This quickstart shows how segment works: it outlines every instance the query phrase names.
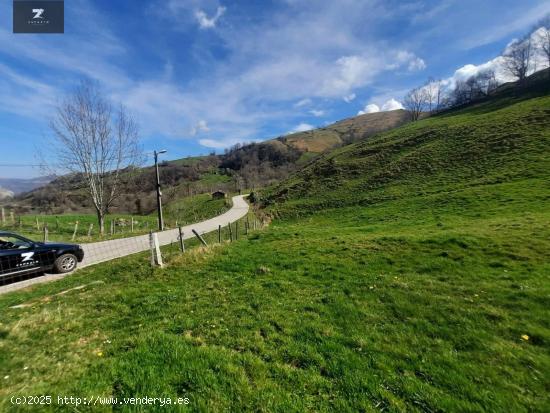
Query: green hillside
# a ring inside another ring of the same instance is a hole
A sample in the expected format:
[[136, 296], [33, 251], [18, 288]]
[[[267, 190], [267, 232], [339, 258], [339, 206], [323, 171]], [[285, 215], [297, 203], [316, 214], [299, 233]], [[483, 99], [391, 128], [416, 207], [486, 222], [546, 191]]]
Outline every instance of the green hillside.
[[277, 204], [272, 210], [292, 214], [302, 214], [319, 209], [349, 205], [370, 205], [378, 202], [406, 197], [427, 195], [529, 179], [545, 181], [548, 177], [550, 161], [548, 154], [550, 115], [550, 97], [544, 96], [528, 99], [521, 96], [514, 98], [504, 96], [461, 110], [447, 113], [410, 124], [373, 138], [332, 151], [266, 193], [265, 200], [267, 204]]
[[[448, 112], [331, 152], [263, 195], [263, 212], [275, 218], [268, 229], [241, 236], [237, 242], [175, 259], [164, 270], [150, 270], [146, 254], [88, 268], [64, 280], [0, 297], [0, 411], [33, 411], [11, 406], [10, 395], [53, 394], [114, 397], [188, 397], [190, 405], [172, 411], [469, 412], [545, 412], [549, 411], [550, 331], [550, 97], [539, 84], [533, 89], [512, 89], [475, 106]], [[113, 411], [112, 407], [79, 406], [79, 411]], [[125, 406], [119, 411], [137, 411]]]
[[321, 153], [344, 144], [348, 144], [371, 136], [377, 133], [393, 129], [410, 121], [410, 115], [404, 110], [394, 110], [360, 115], [339, 121], [325, 127], [315, 129], [308, 131], [291, 134], [281, 138], [284, 143], [292, 147], [307, 153]]

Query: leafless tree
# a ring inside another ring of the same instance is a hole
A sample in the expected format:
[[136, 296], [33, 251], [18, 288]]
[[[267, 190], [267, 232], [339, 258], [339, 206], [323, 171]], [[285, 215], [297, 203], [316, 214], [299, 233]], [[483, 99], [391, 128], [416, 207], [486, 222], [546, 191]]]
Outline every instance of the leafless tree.
[[523, 39], [517, 40], [510, 45], [508, 47], [503, 54], [504, 60], [504, 67], [508, 73], [518, 79], [520, 83], [523, 83], [527, 76], [532, 62], [532, 48], [530, 35]]
[[425, 88], [421, 87], [413, 89], [406, 94], [403, 101], [403, 104], [405, 108], [409, 113], [413, 121], [418, 120], [421, 114], [426, 110], [428, 102], [428, 95]]
[[[540, 30], [540, 52], [545, 60], [547, 61], [547, 67], [550, 68], [550, 13], [538, 22], [534, 30]], [[549, 74], [550, 77], [550, 71]]]
[[436, 112], [440, 110], [443, 96], [442, 85], [442, 79], [435, 79], [430, 77], [423, 87], [426, 94], [427, 106], [430, 113]]
[[56, 113], [50, 123], [54, 138], [56, 161], [64, 168], [83, 177], [91, 200], [97, 215], [99, 230], [103, 235], [105, 217], [118, 195], [121, 171], [127, 167], [138, 163], [141, 158], [138, 142], [138, 126], [126, 109], [122, 106], [114, 108], [103, 95], [98, 84], [84, 80], [57, 108]]

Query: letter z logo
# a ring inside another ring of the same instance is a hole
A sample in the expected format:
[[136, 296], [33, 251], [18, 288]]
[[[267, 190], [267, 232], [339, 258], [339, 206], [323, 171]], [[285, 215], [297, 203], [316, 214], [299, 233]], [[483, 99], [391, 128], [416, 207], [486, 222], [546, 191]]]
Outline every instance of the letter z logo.
[[23, 253], [22, 252], [21, 257], [23, 257], [22, 263], [23, 262], [33, 261], [32, 260], [32, 259], [35, 253], [33, 252], [26, 252], [28, 253]]
[[44, 17], [42, 15], [44, 11], [44, 9], [32, 9], [32, 12], [36, 14], [33, 17], [33, 19], [43, 19]]

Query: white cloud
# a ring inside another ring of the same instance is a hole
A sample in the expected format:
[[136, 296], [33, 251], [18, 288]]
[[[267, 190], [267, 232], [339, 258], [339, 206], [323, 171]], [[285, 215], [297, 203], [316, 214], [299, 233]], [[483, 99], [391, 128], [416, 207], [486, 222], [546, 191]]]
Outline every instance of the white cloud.
[[351, 93], [343, 97], [343, 99], [346, 103], [350, 103], [351, 102], [356, 98], [356, 94], [355, 93]]
[[294, 107], [301, 107], [310, 105], [312, 102], [313, 101], [309, 98], [306, 98], [302, 99], [296, 103], [295, 102]]
[[372, 113], [380, 112], [380, 109], [378, 105], [374, 104], [367, 104], [364, 109], [359, 111], [359, 112], [356, 114], [361, 115]]
[[325, 115], [325, 111], [323, 110], [317, 110], [313, 109], [309, 111], [309, 113], [316, 117], [321, 117]]
[[420, 58], [416, 57], [410, 61], [408, 65], [408, 70], [411, 71], [418, 71], [423, 70], [427, 67], [424, 60]]
[[398, 101], [392, 98], [384, 103], [382, 106], [381, 111], [383, 112], [387, 111], [391, 111], [400, 109], [404, 109], [403, 105]]
[[198, 22], [201, 29], [215, 28], [216, 24], [219, 19], [224, 13], [226, 11], [226, 7], [222, 6], [218, 6], [215, 14], [213, 17], [209, 18], [206, 13], [202, 10], [198, 10], [195, 12], [195, 16]]
[[380, 108], [377, 104], [373, 103], [366, 105], [364, 109], [359, 111], [357, 115], [362, 115], [372, 113], [391, 111], [400, 109], [404, 109], [401, 103], [393, 98], [387, 100]]
[[424, 60], [420, 58], [413, 53], [409, 51], [404, 50], [400, 50], [395, 53], [395, 60], [388, 65], [388, 69], [395, 69], [401, 66], [406, 66], [408, 71], [417, 71], [424, 70], [427, 66]]
[[228, 139], [218, 139], [220, 140], [212, 139], [199, 139], [199, 144], [205, 147], [215, 149], [223, 149], [228, 148], [238, 143], [247, 143], [242, 141], [244, 140], [238, 139], [230, 138]]
[[208, 126], [207, 122], [204, 120], [200, 120], [191, 130], [190, 132], [192, 136], [194, 136], [201, 132], [206, 132], [210, 131], [210, 128]]
[[290, 134], [295, 133], [308, 131], [314, 129], [314, 126], [306, 123], [301, 123], [298, 125], [290, 131], [287, 133]]

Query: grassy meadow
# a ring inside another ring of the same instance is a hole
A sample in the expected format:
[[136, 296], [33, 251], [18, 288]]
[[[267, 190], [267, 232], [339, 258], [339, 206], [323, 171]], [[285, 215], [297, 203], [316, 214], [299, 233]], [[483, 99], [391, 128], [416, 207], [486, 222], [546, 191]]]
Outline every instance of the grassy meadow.
[[[156, 211], [148, 215], [111, 214], [105, 218], [105, 234], [101, 236], [98, 230], [97, 217], [92, 214], [27, 215], [17, 216], [13, 222], [8, 215], [6, 225], [0, 225], [0, 229], [12, 231], [36, 241], [43, 241], [44, 225], [48, 226], [48, 241], [72, 242], [76, 222], [78, 222], [77, 232], [73, 242], [83, 243], [127, 237], [147, 233], [151, 230], [156, 231], [158, 224]], [[174, 228], [178, 225], [185, 225], [211, 218], [224, 212], [231, 207], [231, 200], [213, 200], [210, 194], [201, 194], [179, 199], [166, 204], [163, 209], [166, 228]], [[93, 225], [90, 237], [88, 236], [90, 225]], [[134, 221], [133, 231], [130, 223]], [[111, 225], [115, 225], [112, 232]]]
[[[191, 405], [169, 411], [392, 412], [546, 412], [550, 410], [550, 207], [550, 96], [529, 97], [493, 101], [430, 118], [325, 154], [290, 179], [263, 193], [264, 212], [275, 217], [268, 228], [252, 232], [235, 242], [176, 253], [173, 245], [164, 248], [168, 266], [152, 270], [142, 254], [87, 268], [63, 280], [0, 296], [0, 411], [37, 411], [10, 403], [11, 395], [56, 395], [134, 397], [188, 397]], [[78, 411], [168, 411], [160, 407], [143, 409], [127, 406], [79, 406]], [[41, 411], [75, 411], [50, 405]]]

